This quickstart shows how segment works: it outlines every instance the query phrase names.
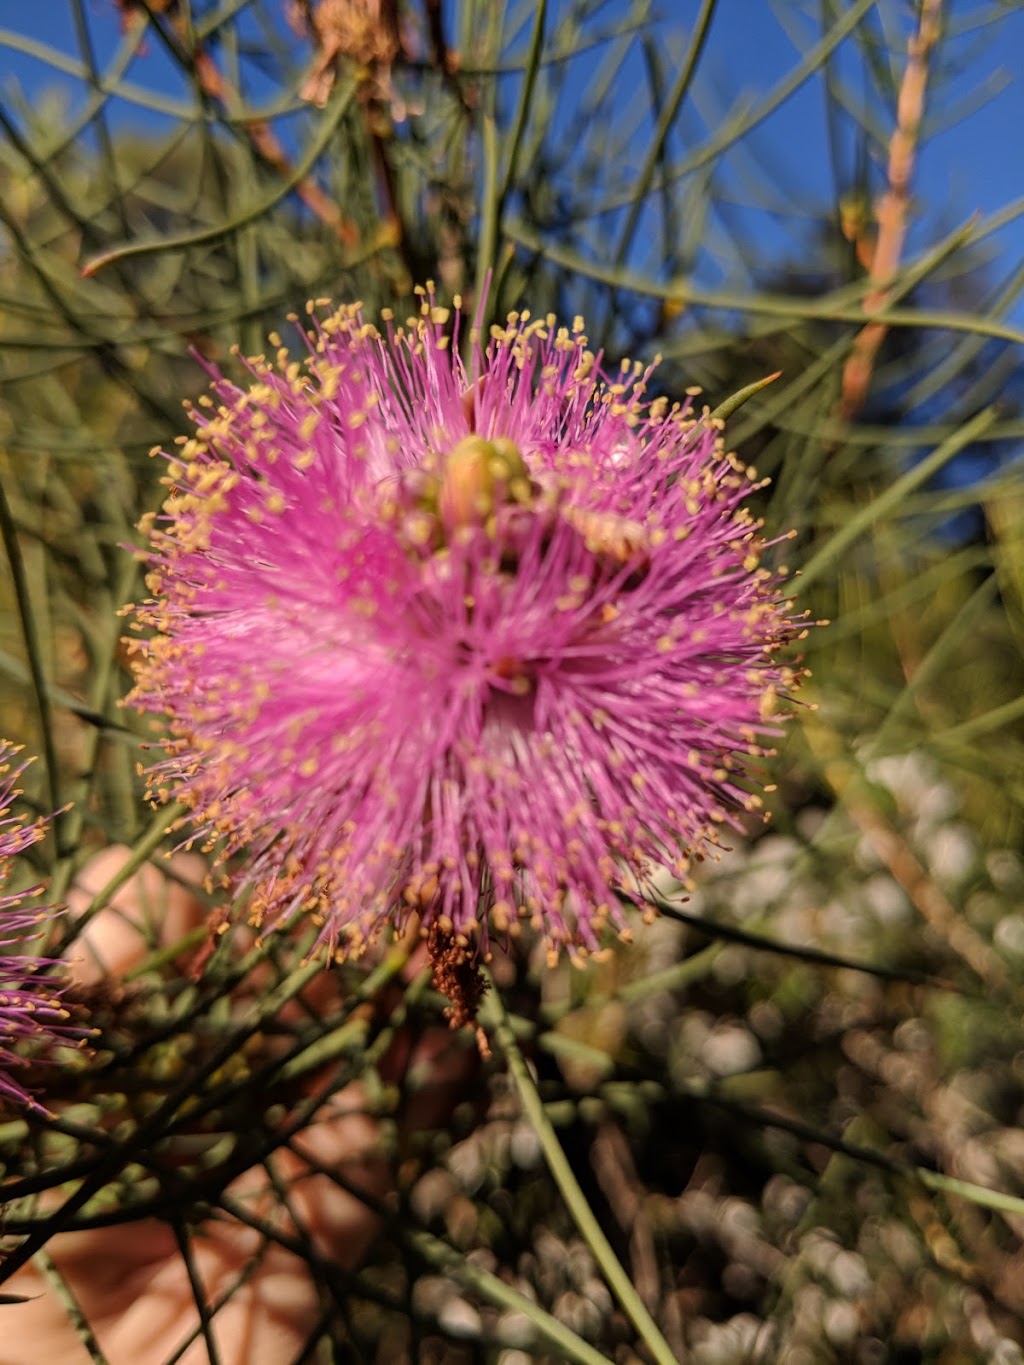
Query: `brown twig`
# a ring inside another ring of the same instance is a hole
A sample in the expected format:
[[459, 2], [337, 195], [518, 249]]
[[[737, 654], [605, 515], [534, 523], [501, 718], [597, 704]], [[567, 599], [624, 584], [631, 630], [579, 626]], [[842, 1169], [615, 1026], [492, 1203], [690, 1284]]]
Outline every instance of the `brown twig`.
[[[910, 184], [919, 130], [924, 111], [929, 58], [940, 37], [942, 22], [942, 0], [922, 0], [917, 31], [908, 42], [908, 59], [898, 96], [896, 127], [890, 140], [886, 190], [875, 207], [878, 232], [868, 272], [873, 287], [864, 298], [863, 309], [868, 314], [882, 310], [890, 300], [891, 284], [899, 268], [907, 227]], [[841, 415], [848, 420], [857, 414], [865, 401], [877, 356], [889, 328], [884, 322], [874, 321], [863, 326], [843, 369], [840, 403]]]
[[974, 971], [990, 990], [1006, 994], [1013, 990], [1013, 982], [1007, 967], [995, 951], [961, 914], [930, 875], [902, 835], [873, 804], [857, 795], [855, 783], [856, 768], [839, 757], [841, 746], [838, 737], [818, 722], [807, 734], [812, 747], [821, 761], [820, 769], [825, 779], [840, 799], [853, 822], [869, 839], [874, 852], [935, 934]]
[[994, 951], [971, 926], [929, 875], [903, 838], [878, 811], [866, 802], [849, 801], [847, 808], [854, 821], [869, 838], [873, 848], [898, 884], [934, 932], [947, 943], [952, 950], [967, 963], [987, 986], [1005, 992], [1013, 987], [1010, 975], [1005, 965]]

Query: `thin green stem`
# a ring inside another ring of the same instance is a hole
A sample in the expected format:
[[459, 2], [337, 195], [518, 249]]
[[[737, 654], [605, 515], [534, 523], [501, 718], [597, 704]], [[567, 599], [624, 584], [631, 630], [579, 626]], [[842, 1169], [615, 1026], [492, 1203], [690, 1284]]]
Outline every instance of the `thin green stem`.
[[480, 235], [475, 282], [475, 302], [478, 307], [483, 298], [489, 275], [493, 268], [496, 254], [500, 209], [498, 187], [499, 146], [496, 121], [491, 114], [483, 114], [481, 121], [481, 137], [483, 160], [483, 179]]
[[63, 815], [49, 693], [42, 662], [41, 648], [32, 608], [24, 563], [15, 522], [3, 483], [0, 478], [0, 531], [10, 568], [13, 587], [40, 725], [42, 749], [46, 766], [49, 801], [54, 817], [58, 846], [63, 832], [59, 819]]
[[486, 996], [482, 1018], [504, 1055], [525, 1113], [536, 1133], [549, 1168], [574, 1220], [617, 1299], [659, 1365], [678, 1365], [677, 1359], [619, 1261], [588, 1203], [550, 1121], [517, 1042], [499, 993], [493, 986]]
[[159, 847], [168, 831], [185, 813], [186, 808], [181, 803], [174, 803], [160, 810], [148, 829], [135, 844], [129, 855], [103, 887], [95, 894], [82, 914], [75, 919], [55, 950], [55, 956], [62, 956], [95, 916], [108, 904], [116, 893], [143, 865]]
[[[717, 941], [737, 943], [755, 950], [780, 955], [819, 966], [863, 973], [893, 983], [918, 985], [940, 990], [962, 993], [956, 985], [932, 974], [912, 969], [895, 969], [815, 948], [772, 939], [739, 927], [688, 912], [658, 897], [650, 896], [646, 900], [661, 913]], [[625, 984], [615, 993], [615, 998], [628, 1002], [642, 999], [659, 990], [679, 987], [679, 969], [685, 969], [693, 958], [688, 958], [659, 972]]]
[[952, 727], [930, 738], [929, 744], [945, 747], [969, 744], [981, 736], [1005, 728], [1019, 720], [1024, 714], [1024, 697], [1019, 697], [957, 726]]
[[[79, 847], [91, 785], [99, 766], [98, 760], [101, 745], [107, 733], [106, 725], [94, 725], [86, 734], [82, 759], [83, 779], [73, 790], [72, 799], [75, 803], [67, 814], [64, 831], [64, 848], [54, 872], [51, 891], [55, 900], [63, 900], [74, 869], [75, 854]], [[113, 609], [126, 598], [137, 572], [137, 564], [126, 556], [122, 565], [114, 591], [114, 601], [107, 592], [102, 594], [109, 627], [105, 648], [99, 650], [91, 679], [89, 699], [91, 713], [105, 718], [111, 699], [116, 673], [116, 650], [120, 632], [119, 622]]]
[[[497, 126], [497, 84], [492, 79], [484, 88], [479, 126], [483, 178], [480, 193], [480, 231], [475, 276], [474, 303], [478, 311], [484, 298], [488, 280], [495, 264], [502, 207], [499, 185], [500, 165], [500, 149]], [[502, 6], [490, 6], [484, 44], [489, 58], [496, 57], [500, 50], [504, 11]]]
[[539, 69], [541, 52], [543, 47], [547, 10], [547, 0], [538, 0], [520, 95], [509, 143], [508, 160], [499, 196], [499, 216], [515, 179], [522, 140], [530, 110], [530, 105]]
[[988, 1188], [974, 1183], [947, 1176], [923, 1167], [914, 1167], [912, 1176], [929, 1190], [959, 1196], [976, 1205], [1012, 1215], [1019, 1220], [1024, 1213], [1024, 1198]]
[[40, 1249], [35, 1259], [36, 1264], [64, 1311], [82, 1347], [94, 1365], [108, 1365], [107, 1359], [102, 1350], [86, 1315], [74, 1294], [67, 1280], [57, 1267], [47, 1251]]
[[[196, 111], [194, 106], [130, 82], [112, 81], [101, 77], [100, 88], [103, 92], [156, 113], [180, 120], [195, 119]], [[5, 47], [32, 57], [84, 84], [89, 80], [89, 71], [86, 63], [44, 43], [7, 29], [0, 29], [0, 47]], [[125, 46], [137, 47], [137, 43], [130, 34], [115, 57], [112, 66], [119, 66]]]
[[[993, 319], [949, 311], [882, 309], [868, 313], [859, 302], [846, 302], [845, 294], [854, 300], [870, 286], [861, 283], [856, 290], [844, 290], [839, 298], [804, 299], [768, 293], [736, 293], [731, 291], [704, 289], [684, 280], [657, 281], [641, 274], [600, 264], [571, 248], [544, 240], [531, 226], [520, 220], [504, 225], [505, 236], [556, 265], [602, 284], [676, 304], [785, 319], [844, 321], [862, 325], [867, 321], [877, 321], [889, 327], [935, 328], [976, 334], [1024, 344], [1024, 329]], [[1019, 202], [1013, 216], [1024, 214], [1024, 201]], [[969, 240], [976, 243], [984, 233], [974, 232]]]
[[96, 1194], [115, 1179], [157, 1135], [166, 1135], [169, 1126], [184, 1104], [192, 1112], [205, 1081], [219, 1071], [269, 1019], [274, 1018], [287, 1002], [300, 994], [323, 969], [322, 961], [311, 961], [297, 968], [254, 1006], [243, 1023], [202, 1064], [185, 1075], [136, 1129], [130, 1143], [119, 1144], [103, 1152], [88, 1174], [56, 1209], [48, 1214], [42, 1226], [28, 1234], [23, 1242], [11, 1251], [0, 1266], [0, 1284], [34, 1257], [50, 1238], [73, 1225], [76, 1216]]
[[919, 695], [954, 666], [956, 653], [965, 638], [984, 632], [983, 620], [998, 591], [998, 579], [993, 575], [984, 579], [977, 589], [969, 596], [922, 658], [917, 661], [909, 678], [861, 754], [862, 761], [866, 764], [871, 758], [886, 753], [891, 748], [891, 738], [914, 707]]
[[682, 103], [689, 89], [706, 40], [716, 0], [704, 0], [691, 32], [690, 41], [674, 86], [661, 112], [643, 164], [634, 186], [628, 216], [618, 240], [614, 255], [615, 262], [621, 266], [624, 261], [667, 139]]
[[195, 232], [172, 237], [125, 244], [112, 248], [89, 260], [82, 269], [82, 275], [89, 277], [110, 264], [134, 257], [216, 243], [269, 214], [289, 193], [307, 177], [333, 137], [352, 104], [360, 83], [356, 75], [339, 84], [321, 120], [320, 127], [301, 158], [273, 193], [234, 218]]
[[[581, 1365], [609, 1365], [609, 1359], [587, 1343], [532, 1300], [519, 1293], [502, 1280], [468, 1259], [461, 1253], [427, 1232], [412, 1228], [402, 1234], [403, 1238], [423, 1260], [496, 1306], [524, 1316], [530, 1321], [536, 1332], [560, 1352], [560, 1359], [577, 1362]], [[676, 1365], [674, 1357], [668, 1356], [666, 1360]]]
[[208, 1303], [206, 1288], [202, 1281], [196, 1259], [193, 1254], [188, 1229], [180, 1217], [171, 1218], [171, 1226], [177, 1243], [179, 1255], [185, 1267], [199, 1321], [200, 1334], [203, 1339], [209, 1365], [220, 1365], [220, 1356], [212, 1326], [212, 1314]]
[[886, 491], [848, 519], [844, 524], [804, 567], [795, 584], [795, 591], [803, 592], [815, 581], [861, 536], [877, 522], [897, 508], [904, 497], [934, 475], [996, 420], [997, 410], [993, 407], [985, 409], [946, 440], [934, 451], [893, 483]]
[[[717, 161], [721, 154], [763, 122], [810, 78], [875, 5], [878, 0], [857, 0], [835, 25], [774, 88], [759, 105], [726, 120], [718, 133], [690, 156], [661, 177], [663, 184], [679, 180], [703, 166]], [[605, 200], [595, 207], [595, 212], [603, 214], [617, 208], [625, 208], [632, 204], [635, 191], [631, 186], [628, 192]], [[652, 184], [651, 188], [662, 188]]]

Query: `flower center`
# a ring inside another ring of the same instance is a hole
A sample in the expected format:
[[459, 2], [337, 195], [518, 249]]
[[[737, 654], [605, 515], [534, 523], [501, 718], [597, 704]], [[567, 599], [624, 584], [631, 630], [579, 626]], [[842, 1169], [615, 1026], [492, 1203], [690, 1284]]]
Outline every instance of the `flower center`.
[[502, 505], [512, 502], [525, 506], [531, 501], [534, 490], [527, 467], [519, 450], [512, 441], [501, 437], [490, 440], [471, 434], [458, 443], [444, 461], [437, 497], [437, 510], [446, 534], [450, 535], [460, 527], [486, 525]]
[[486, 439], [473, 433], [422, 469], [408, 473], [401, 478], [401, 493], [397, 503], [386, 504], [385, 515], [400, 515], [402, 538], [414, 555], [429, 555], [450, 545], [464, 532], [479, 529], [494, 538], [500, 511], [508, 506], [530, 507], [538, 491], [517, 446], [505, 437]]

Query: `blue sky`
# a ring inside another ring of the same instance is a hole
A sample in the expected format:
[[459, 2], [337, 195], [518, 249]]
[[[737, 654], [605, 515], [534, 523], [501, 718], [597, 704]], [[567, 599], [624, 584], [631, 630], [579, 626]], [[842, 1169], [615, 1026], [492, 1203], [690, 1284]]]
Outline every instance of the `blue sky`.
[[[945, 77], [933, 84], [927, 115], [935, 134], [928, 138], [914, 174], [915, 222], [907, 248], [920, 249], [964, 222], [971, 213], [990, 214], [1024, 195], [1024, 5], [996, 0], [947, 0], [946, 9], [957, 31], [944, 48]], [[818, 35], [819, 1], [718, 0], [691, 107], [681, 122], [680, 139], [705, 136], [741, 100], [757, 101], [794, 65]], [[743, 197], [742, 181], [781, 204], [826, 208], [832, 197], [832, 178], [821, 82], [814, 79], [798, 90], [747, 139], [725, 178]], [[72, 0], [46, 0], [36, 5], [0, 0], [0, 27], [49, 44], [68, 55], [78, 56]], [[72, 78], [2, 44], [0, 33], [0, 90], [7, 103], [14, 83], [35, 104], [44, 88], [58, 84], [68, 89], [73, 105], [82, 101], [82, 87]], [[773, 213], [753, 213], [748, 219], [759, 242], [781, 258], [798, 259], [807, 222], [798, 212], [789, 217]], [[128, 78], [150, 89], [185, 96], [180, 77], [158, 44], [150, 41], [128, 70]], [[106, 65], [120, 42], [119, 17], [112, 0], [86, 0], [85, 8], [100, 68]], [[999, 278], [1024, 259], [1024, 215], [991, 239], [992, 277]], [[680, 15], [670, 27], [681, 50], [698, 0], [664, 0], [660, 12]], [[856, 100], [861, 79], [853, 50], [844, 46], [835, 58], [835, 70]], [[114, 118], [145, 124], [152, 116], [124, 104]], [[890, 1], [880, 12], [890, 15], [890, 33], [902, 41], [898, 23], [902, 7]], [[844, 159], [848, 175], [853, 169], [854, 153], [848, 124]], [[611, 2], [600, 13], [609, 27], [623, 7]], [[1024, 323], [1024, 305], [1019, 298], [1010, 315]], [[984, 18], [998, 14], [998, 24], [986, 28]], [[978, 104], [981, 91], [991, 97]]]

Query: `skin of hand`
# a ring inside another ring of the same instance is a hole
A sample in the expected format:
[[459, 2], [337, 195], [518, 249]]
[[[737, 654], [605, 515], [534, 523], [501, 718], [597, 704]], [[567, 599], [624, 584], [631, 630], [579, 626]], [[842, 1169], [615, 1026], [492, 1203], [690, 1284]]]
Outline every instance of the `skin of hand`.
[[[206, 1365], [211, 1355], [201, 1333], [194, 1292], [173, 1230], [161, 1220], [145, 1219], [105, 1228], [56, 1235], [45, 1248], [88, 1321], [108, 1365], [160, 1365], [195, 1336], [179, 1359], [183, 1365]], [[357, 1268], [378, 1232], [378, 1218], [365, 1203], [313, 1167], [330, 1169], [379, 1202], [394, 1185], [391, 1164], [378, 1152], [379, 1132], [358, 1083], [351, 1083], [325, 1103], [302, 1134], [269, 1158], [292, 1212], [286, 1209], [262, 1165], [246, 1171], [228, 1187], [228, 1195], [286, 1234], [296, 1234], [296, 1221], [317, 1252], [344, 1271]], [[300, 1355], [325, 1306], [303, 1259], [238, 1219], [221, 1212], [187, 1231], [192, 1259], [208, 1307], [227, 1299], [208, 1322], [221, 1365], [285, 1365]], [[148, 864], [131, 877], [77, 939], [71, 971], [81, 985], [121, 978], [142, 960], [152, 943], [141, 927], [152, 914], [162, 943], [175, 943], [208, 914], [182, 884]], [[38, 1365], [39, 1360], [86, 1365], [90, 1359], [53, 1288], [31, 1264], [16, 1273], [2, 1287], [4, 1294], [24, 1295], [29, 1301], [3, 1306], [0, 1365]], [[473, 1066], [472, 1054], [443, 1029], [433, 1029], [415, 1043], [400, 1038], [394, 1063], [429, 1070], [430, 1084], [419, 1091], [404, 1118], [405, 1127], [436, 1127], [449, 1111]], [[78, 915], [124, 863], [129, 851], [116, 846], [105, 849], [86, 866], [68, 897], [69, 912]], [[199, 881], [203, 862], [194, 855], [178, 855], [172, 866], [183, 882]]]

